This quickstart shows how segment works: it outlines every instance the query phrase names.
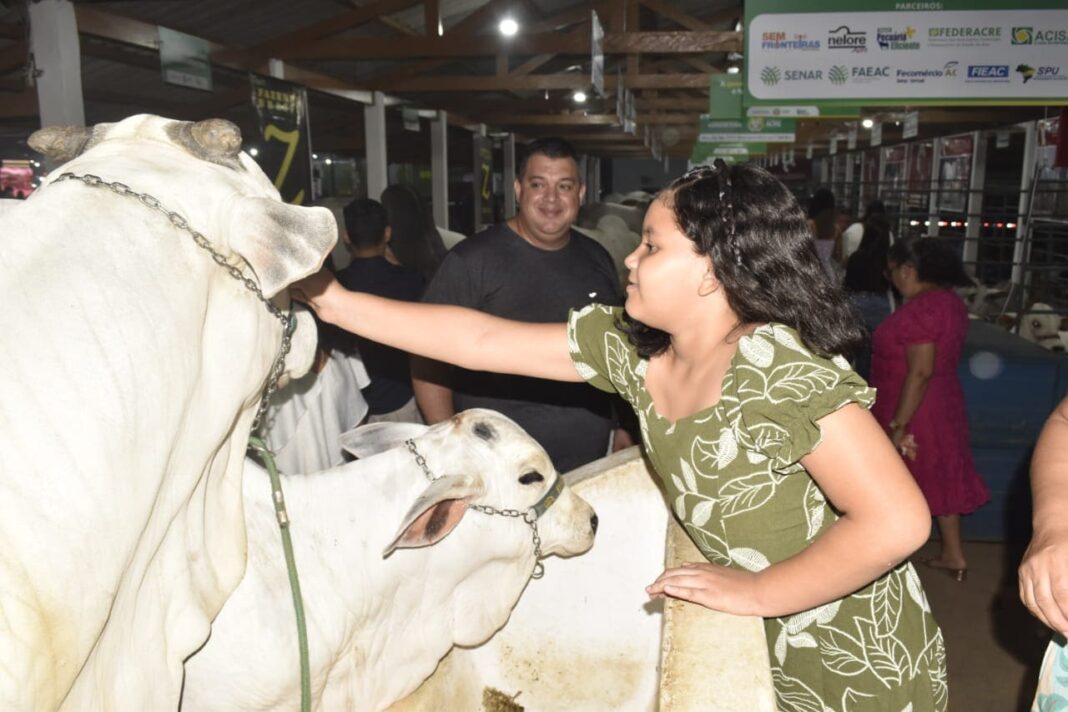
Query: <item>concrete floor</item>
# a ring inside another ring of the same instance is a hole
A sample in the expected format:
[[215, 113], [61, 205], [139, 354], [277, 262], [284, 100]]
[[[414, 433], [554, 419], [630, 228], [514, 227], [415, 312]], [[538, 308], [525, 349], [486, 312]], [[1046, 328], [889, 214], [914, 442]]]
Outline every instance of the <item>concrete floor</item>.
[[[961, 583], [917, 563], [916, 567], [924, 584], [934, 613], [943, 630], [946, 642], [949, 672], [949, 711], [954, 712], [1025, 712], [1030, 709], [1040, 663], [1051, 633], [1027, 612], [1020, 602], [1017, 590], [1016, 571], [1023, 548], [1017, 546], [995, 543], [966, 542], [966, 553], [969, 563], [968, 579]], [[933, 540], [914, 557], [938, 554], [938, 542]]]

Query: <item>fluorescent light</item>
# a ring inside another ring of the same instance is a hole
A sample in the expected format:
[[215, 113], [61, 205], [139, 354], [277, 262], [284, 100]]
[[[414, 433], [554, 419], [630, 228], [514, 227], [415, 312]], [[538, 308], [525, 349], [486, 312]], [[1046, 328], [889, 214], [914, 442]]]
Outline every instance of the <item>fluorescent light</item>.
[[864, 129], [871, 129], [874, 125], [874, 121], [869, 118], [864, 118], [861, 123]]
[[253, 157], [257, 156], [259, 152], [257, 148], [255, 147], [251, 147], [248, 151], [249, 155]]
[[736, 66], [730, 66], [725, 70], [729, 74], [737, 74], [740, 72], [740, 68]]
[[325, 164], [328, 165], [332, 165], [333, 162], [331, 158], [326, 158], [325, 160]]
[[517, 22], [513, 18], [507, 17], [500, 21], [498, 28], [501, 34], [508, 37], [513, 36], [518, 32], [519, 27]]
[[576, 90], [573, 94], [573, 99], [575, 102], [582, 103], [586, 101], [587, 97], [586, 93], [581, 90]]

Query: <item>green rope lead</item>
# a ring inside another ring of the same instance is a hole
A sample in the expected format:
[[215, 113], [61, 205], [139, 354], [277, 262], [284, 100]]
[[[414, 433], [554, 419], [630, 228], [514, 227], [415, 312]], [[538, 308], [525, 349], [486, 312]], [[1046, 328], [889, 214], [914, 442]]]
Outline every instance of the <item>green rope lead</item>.
[[249, 446], [260, 455], [269, 474], [272, 490], [272, 499], [280, 529], [295, 612], [297, 627], [301, 674], [301, 712], [311, 712], [310, 670], [308, 639], [302, 595], [298, 578], [289, 527], [289, 520], [285, 505], [279, 474], [271, 451], [261, 439], [250, 435]]

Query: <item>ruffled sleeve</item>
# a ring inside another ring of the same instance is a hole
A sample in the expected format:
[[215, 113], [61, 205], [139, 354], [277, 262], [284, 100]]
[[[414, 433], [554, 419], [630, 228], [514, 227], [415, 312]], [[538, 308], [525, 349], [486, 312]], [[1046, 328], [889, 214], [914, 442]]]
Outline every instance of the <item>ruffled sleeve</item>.
[[631, 360], [625, 338], [614, 325], [621, 314], [621, 308], [592, 304], [583, 308], [570, 311], [568, 323], [568, 342], [571, 359], [577, 371], [586, 382], [603, 391], [618, 392], [619, 384], [612, 382], [619, 378], [623, 365]]
[[740, 444], [757, 458], [770, 457], [777, 472], [792, 472], [801, 469], [799, 460], [814, 450], [821, 440], [820, 419], [852, 402], [870, 409], [876, 394], [840, 355], [828, 360], [809, 352], [793, 329], [777, 324], [761, 327], [750, 336], [742, 338], [734, 365], [724, 381], [723, 399], [730, 407], [728, 412]]

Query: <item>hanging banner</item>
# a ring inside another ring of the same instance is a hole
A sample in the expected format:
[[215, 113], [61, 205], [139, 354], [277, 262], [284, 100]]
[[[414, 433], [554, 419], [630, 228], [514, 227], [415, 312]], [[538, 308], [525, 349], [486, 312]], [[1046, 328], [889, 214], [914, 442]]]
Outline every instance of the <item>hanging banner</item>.
[[869, 136], [870, 140], [870, 145], [874, 147], [880, 146], [882, 142], [882, 122], [875, 122], [871, 127]]
[[856, 149], [857, 144], [858, 128], [857, 123], [850, 123], [847, 127], [847, 149], [852, 150]]
[[908, 139], [916, 137], [918, 134], [919, 122], [919, 113], [914, 111], [906, 113], [903, 120], [902, 135], [902, 139]]
[[884, 198], [891, 197], [896, 200], [905, 186], [906, 170], [906, 147], [903, 143], [894, 146], [883, 148], [881, 158], [880, 187], [880, 197]]
[[596, 10], [591, 10], [591, 26], [592, 30], [591, 43], [591, 82], [598, 96], [604, 98], [606, 94], [604, 83], [604, 53], [603, 49], [604, 31], [597, 14]]
[[257, 162], [279, 191], [283, 201], [297, 205], [312, 201], [311, 151], [310, 138], [308, 130], [307, 101], [305, 89], [297, 85], [273, 78], [250, 74], [249, 79], [260, 132]]
[[1068, 5], [1062, 0], [1024, 0], [1024, 7], [1009, 0], [940, 0], [936, 2], [903, 2], [892, 0], [814, 0], [803, 5], [791, 0], [746, 0], [745, 7], [746, 106], [817, 102], [870, 105], [941, 105], [964, 104], [1015, 105], [1068, 104]]
[[210, 92], [213, 91], [212, 77], [210, 61], [210, 46], [207, 40], [160, 26], [158, 30], [159, 40], [159, 51], [163, 82]]
[[706, 115], [701, 115], [699, 141], [709, 143], [793, 143], [796, 137], [795, 120], [790, 118], [751, 118], [742, 120], [714, 119]]
[[966, 212], [974, 144], [972, 133], [940, 138], [939, 179], [939, 196], [938, 205], [940, 210], [962, 213]]
[[838, 136], [833, 134], [830, 136], [829, 151], [829, 155], [835, 155], [837, 152], [838, 140]]
[[931, 141], [907, 143], [906, 163], [907, 167], [907, 183], [906, 188], [908, 192], [906, 204], [914, 209], [926, 211], [929, 206], [929, 199], [931, 187], [931, 177], [933, 145]]
[[1059, 147], [1063, 145], [1064, 139], [1062, 130], [1064, 114], [1060, 116], [1037, 121], [1037, 143], [1035, 155], [1037, 180], [1032, 207], [1033, 215], [1055, 215], [1062, 216], [1068, 212], [1068, 192], [1063, 189], [1064, 182], [1068, 177], [1068, 170], [1063, 163], [1057, 160]]
[[493, 159], [492, 140], [486, 136], [477, 135], [473, 136], [474, 159], [474, 203], [476, 226], [476, 231], [494, 223], [493, 194]]

